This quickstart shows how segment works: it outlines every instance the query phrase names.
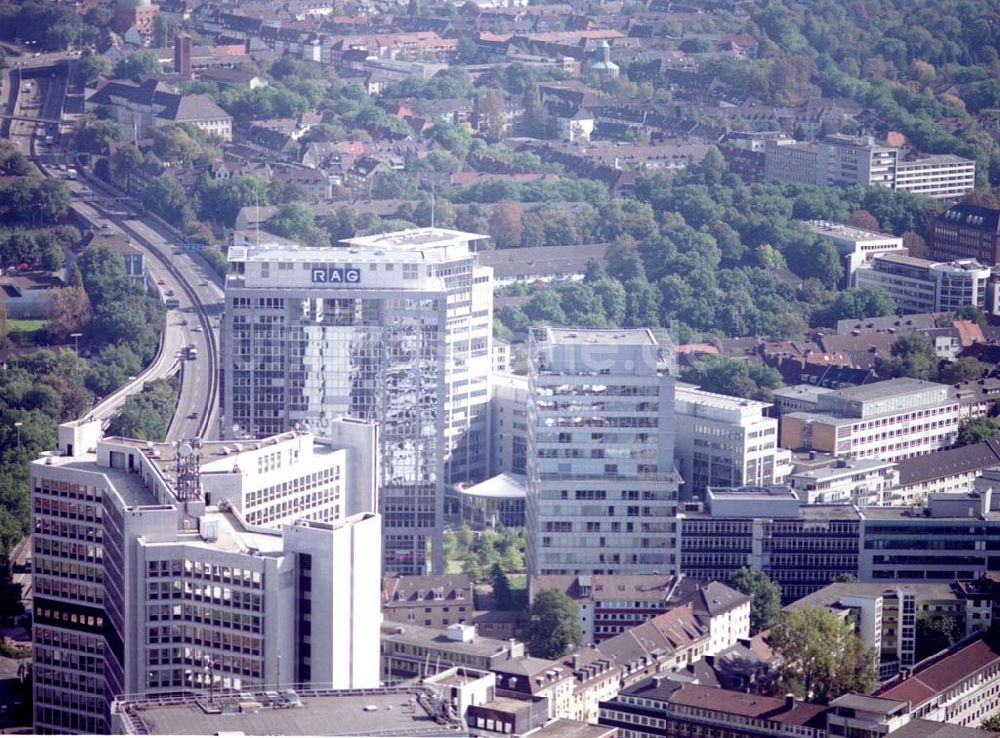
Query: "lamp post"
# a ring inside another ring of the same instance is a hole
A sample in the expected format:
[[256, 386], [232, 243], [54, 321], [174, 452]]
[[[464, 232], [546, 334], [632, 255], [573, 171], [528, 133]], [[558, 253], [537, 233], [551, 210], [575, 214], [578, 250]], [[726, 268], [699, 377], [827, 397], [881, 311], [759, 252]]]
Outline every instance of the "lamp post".
[[16, 429], [17, 437], [17, 444], [19, 451], [21, 448], [21, 428], [23, 424], [21, 421], [15, 421], [14, 425]]

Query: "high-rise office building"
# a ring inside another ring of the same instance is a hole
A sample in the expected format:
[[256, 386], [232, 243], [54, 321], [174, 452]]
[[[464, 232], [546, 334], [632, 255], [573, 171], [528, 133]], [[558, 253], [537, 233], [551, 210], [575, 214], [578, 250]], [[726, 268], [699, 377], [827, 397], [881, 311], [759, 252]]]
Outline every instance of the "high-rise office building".
[[111, 703], [116, 696], [199, 690], [232, 690], [303, 683], [330, 688], [365, 688], [378, 686], [380, 602], [380, 519], [375, 513], [375, 426], [361, 421], [335, 420], [323, 440], [304, 432], [291, 432], [243, 444], [229, 442], [157, 444], [118, 438], [100, 439], [100, 423], [68, 424], [60, 429], [60, 455], [47, 455], [32, 464], [34, 727], [40, 733], [108, 733]]
[[603, 330], [536, 328], [529, 335], [529, 358], [527, 540], [529, 574], [603, 574], [669, 572], [675, 570], [676, 514], [679, 478], [674, 466], [674, 348], [667, 337], [657, 338], [647, 329]]
[[474, 245], [483, 236], [431, 227], [346, 240], [344, 246], [321, 248], [263, 244], [230, 248], [229, 259], [234, 271], [226, 280], [226, 313], [222, 322], [224, 435], [256, 437], [288, 430], [302, 422], [322, 434], [330, 418], [343, 415], [378, 422], [380, 442], [380, 499], [384, 538], [384, 563], [387, 573], [425, 574], [427, 543], [433, 539], [436, 564], [440, 565], [445, 486], [489, 476], [488, 378], [491, 360], [492, 320], [492, 270], [477, 266]]

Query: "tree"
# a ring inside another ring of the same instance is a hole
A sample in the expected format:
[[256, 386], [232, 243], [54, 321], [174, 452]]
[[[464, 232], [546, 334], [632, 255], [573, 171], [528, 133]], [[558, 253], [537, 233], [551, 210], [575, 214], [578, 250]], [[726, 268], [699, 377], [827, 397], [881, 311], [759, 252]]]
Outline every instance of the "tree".
[[782, 660], [778, 667], [774, 685], [776, 693], [793, 693], [803, 699], [824, 703], [849, 691], [868, 693], [876, 686], [877, 682], [874, 666], [875, 655], [855, 633], [853, 625], [825, 607], [805, 607], [782, 613], [778, 623], [770, 632], [769, 645]]
[[881, 232], [881, 226], [877, 219], [869, 212], [863, 209], [859, 209], [852, 212], [848, 219], [848, 225], [867, 230], [877, 232]]
[[512, 596], [510, 582], [501, 564], [498, 562], [493, 564], [490, 574], [492, 580], [493, 590], [493, 604], [496, 610], [507, 610], [511, 609], [512, 601]]
[[83, 277], [83, 285], [92, 305], [96, 306], [123, 301], [126, 296], [134, 292], [134, 288], [127, 273], [123, 257], [107, 246], [89, 246], [81, 255], [78, 260], [79, 269]]
[[145, 206], [172, 225], [178, 228], [184, 228], [192, 216], [185, 190], [178, 180], [169, 174], [163, 174], [152, 179], [143, 190], [141, 200]]
[[511, 200], [502, 200], [494, 207], [489, 219], [489, 227], [490, 235], [499, 248], [514, 248], [520, 246], [524, 234], [523, 211], [519, 204]]
[[935, 351], [934, 346], [928, 338], [921, 334], [914, 332], [902, 335], [890, 345], [890, 358], [879, 357], [876, 363], [876, 368], [880, 375], [887, 377], [907, 377], [926, 380], [936, 373], [938, 360]]
[[127, 79], [135, 78], [144, 75], [152, 75], [159, 74], [162, 70], [161, 64], [157, 58], [152, 52], [146, 51], [139, 51], [131, 53], [127, 58], [121, 60], [115, 68], [115, 76], [120, 78]]
[[764, 572], [747, 567], [743, 567], [733, 572], [728, 582], [730, 586], [746, 595], [751, 596], [751, 635], [771, 627], [777, 620], [781, 609], [781, 587]]
[[1000, 715], [993, 715], [982, 720], [979, 727], [985, 730], [1000, 732]]
[[951, 646], [960, 640], [964, 635], [964, 629], [956, 616], [949, 613], [932, 613], [922, 612], [917, 616], [915, 638], [915, 658], [917, 662], [929, 657]]
[[988, 366], [973, 357], [962, 357], [946, 364], [939, 369], [936, 380], [946, 384], [955, 384], [980, 378], [986, 373]]
[[955, 443], [956, 447], [972, 445], [997, 437], [1000, 433], [1000, 429], [994, 419], [983, 416], [966, 419], [960, 424]]
[[477, 129], [480, 134], [489, 139], [498, 140], [502, 138], [506, 131], [506, 123], [507, 111], [503, 96], [499, 91], [491, 89], [478, 96], [475, 101], [474, 112]]
[[100, 76], [110, 74], [112, 67], [111, 61], [106, 56], [98, 54], [88, 54], [81, 59], [78, 70], [79, 77], [83, 84], [90, 84], [96, 81]]
[[580, 645], [583, 637], [579, 622], [578, 606], [562, 590], [552, 589], [543, 589], [535, 597], [530, 609], [529, 620], [526, 631], [526, 644], [531, 655], [545, 659], [555, 659], [565, 655], [572, 645]]
[[72, 333], [79, 332], [89, 323], [91, 315], [90, 301], [85, 289], [71, 286], [60, 289], [51, 290], [52, 306], [49, 323], [47, 329], [50, 335], [57, 341], [66, 341]]

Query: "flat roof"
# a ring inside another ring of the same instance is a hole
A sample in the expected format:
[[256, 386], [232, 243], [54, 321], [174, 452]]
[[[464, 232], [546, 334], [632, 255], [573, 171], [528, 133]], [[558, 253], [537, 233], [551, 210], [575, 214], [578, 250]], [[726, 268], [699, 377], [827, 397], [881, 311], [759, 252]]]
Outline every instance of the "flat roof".
[[885, 698], [873, 697], [866, 695], [854, 693], [847, 693], [831, 701], [830, 706], [841, 707], [879, 713], [890, 714], [902, 709], [908, 709], [908, 702]]
[[[32, 463], [42, 468], [52, 467], [102, 475], [107, 478], [115, 492], [120, 495], [126, 506], [132, 507], [160, 504], [156, 498], [138, 475], [98, 464], [96, 454], [83, 454], [75, 456], [49, 456], [40, 458]], [[37, 474], [44, 475], [45, 471], [39, 470]]]
[[490, 236], [448, 229], [424, 227], [394, 232], [343, 239], [343, 243], [349, 244], [353, 246], [375, 248], [388, 248], [396, 250], [411, 250], [451, 245], [458, 241], [467, 242], [473, 240], [486, 239]]
[[381, 637], [383, 641], [398, 642], [428, 648], [434, 648], [483, 657], [491, 657], [503, 653], [509, 646], [508, 641], [477, 635], [471, 641], [462, 641], [451, 639], [444, 630], [407, 623], [386, 622], [381, 625]]
[[930, 389], [945, 388], [949, 385], [906, 377], [900, 377], [858, 386], [842, 388], [834, 391], [836, 396], [851, 400], [866, 401], [874, 400], [914, 393]]
[[839, 236], [857, 241], [876, 240], [885, 240], [889, 239], [899, 241], [901, 246], [901, 239], [889, 233], [878, 232], [849, 225], [820, 220], [810, 220], [805, 222], [816, 234], [835, 236]]
[[461, 724], [439, 725], [416, 700], [416, 691], [388, 691], [372, 690], [368, 693], [351, 695], [334, 692], [324, 693], [299, 692], [301, 706], [262, 706], [255, 711], [239, 712], [239, 696], [215, 699], [216, 710], [224, 704], [234, 712], [226, 713], [208, 711], [193, 697], [179, 704], [160, 704], [154, 699], [125, 704], [145, 726], [150, 735], [218, 735], [224, 733], [241, 733], [247, 735], [352, 735], [391, 736], [395, 735], [442, 736], [461, 733]]
[[611, 330], [601, 329], [545, 328], [546, 336], [551, 344], [579, 345], [590, 344], [609, 344], [656, 347], [658, 344], [651, 331], [647, 329], [617, 329]]
[[558, 718], [531, 733], [532, 738], [600, 738], [617, 732], [617, 728], [603, 725], [592, 724], [563, 718]]

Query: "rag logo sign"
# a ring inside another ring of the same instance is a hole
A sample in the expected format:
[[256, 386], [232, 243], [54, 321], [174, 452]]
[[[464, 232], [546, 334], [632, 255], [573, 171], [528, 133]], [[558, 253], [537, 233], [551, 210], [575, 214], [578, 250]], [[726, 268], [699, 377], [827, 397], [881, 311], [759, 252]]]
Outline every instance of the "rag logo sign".
[[312, 283], [337, 284], [359, 284], [361, 281], [361, 270], [356, 268], [314, 268], [312, 271]]

